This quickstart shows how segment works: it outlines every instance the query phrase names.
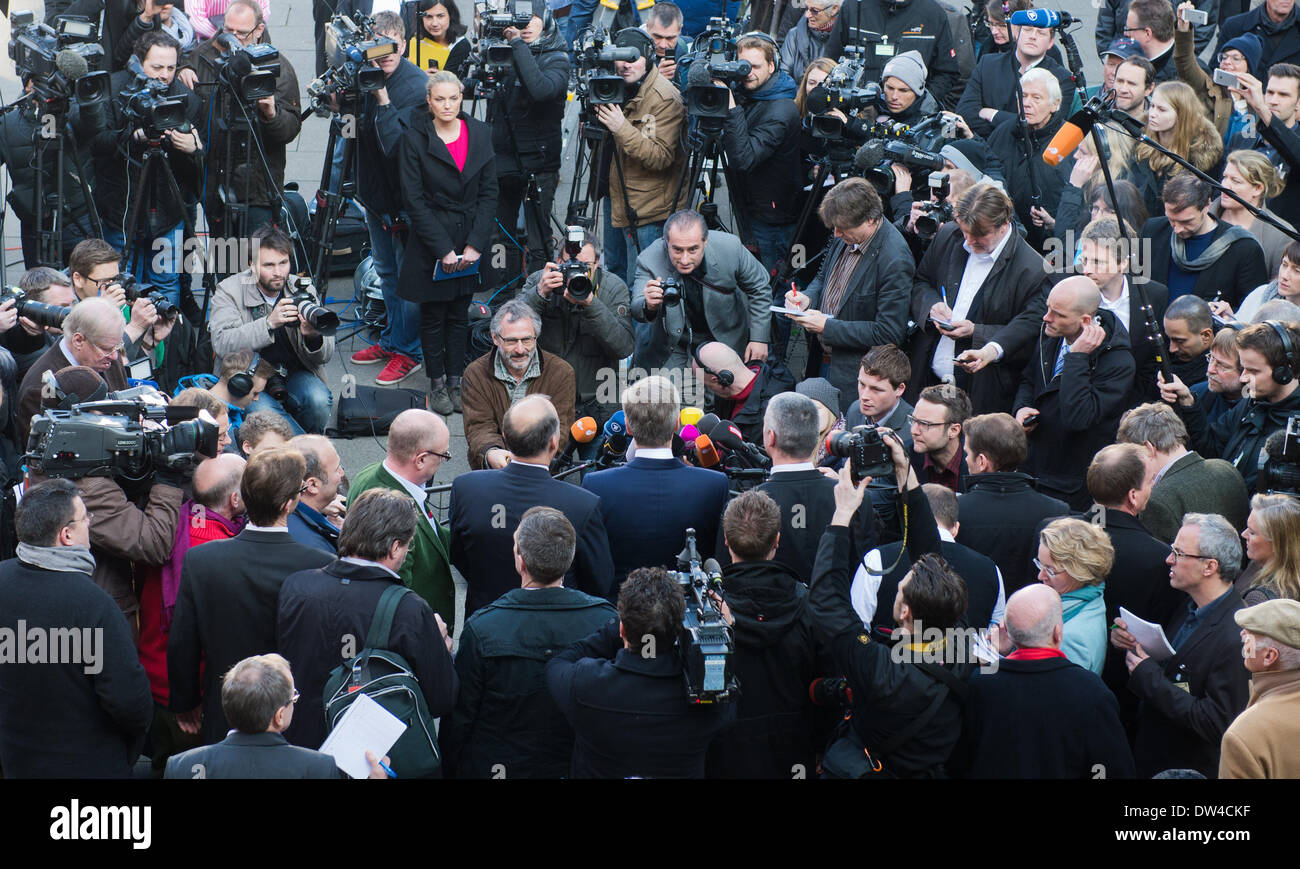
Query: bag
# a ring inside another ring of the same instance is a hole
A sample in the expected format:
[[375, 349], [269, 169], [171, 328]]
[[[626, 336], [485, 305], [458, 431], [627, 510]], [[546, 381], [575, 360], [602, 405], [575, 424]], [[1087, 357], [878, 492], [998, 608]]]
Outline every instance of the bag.
[[337, 428], [327, 430], [326, 434], [331, 437], [346, 438], [386, 434], [397, 415], [406, 410], [414, 408], [427, 409], [427, 397], [423, 391], [405, 388], [354, 386], [354, 394], [340, 399], [338, 406]]
[[388, 649], [394, 616], [401, 599], [413, 590], [403, 585], [392, 585], [384, 591], [379, 600], [362, 650], [358, 655], [346, 661], [330, 673], [323, 692], [327, 728], [331, 731], [358, 696], [364, 693], [408, 726], [389, 751], [390, 766], [399, 778], [439, 778], [441, 762], [436, 741], [434, 727], [422, 690], [409, 665], [402, 656]]

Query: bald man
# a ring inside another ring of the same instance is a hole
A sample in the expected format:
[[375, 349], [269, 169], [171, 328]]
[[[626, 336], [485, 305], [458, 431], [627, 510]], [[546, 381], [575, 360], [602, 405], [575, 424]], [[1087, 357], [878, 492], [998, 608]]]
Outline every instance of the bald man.
[[1100, 309], [1101, 296], [1096, 284], [1085, 276], [1072, 276], [1061, 281], [1050, 292], [1038, 342], [1024, 369], [1013, 405], [1015, 418], [1027, 431], [1030, 452], [1019, 470], [1036, 477], [1039, 491], [1066, 502], [1075, 510], [1086, 510], [1092, 502], [1085, 484], [1087, 466], [1098, 450], [1113, 441], [1135, 377], [1135, 365], [1127, 332], [1110, 310]]
[[342, 502], [331, 509], [340, 492], [344, 474], [341, 458], [331, 441], [322, 435], [299, 435], [289, 441], [288, 446], [303, 454], [306, 464], [306, 468], [298, 505], [288, 519], [289, 534], [297, 541], [332, 555], [336, 554], [342, 522]]
[[699, 347], [698, 354], [692, 361], [692, 372], [716, 398], [713, 410], [720, 418], [732, 421], [740, 430], [746, 441], [762, 445], [763, 421], [768, 400], [776, 394], [793, 390], [794, 379], [789, 369], [782, 363], [772, 364], [767, 360], [751, 362], [747, 365], [735, 350], [723, 342], [707, 342]]
[[442, 417], [423, 409], [410, 409], [399, 414], [390, 426], [387, 442], [387, 455], [382, 461], [368, 466], [356, 475], [349, 488], [348, 498], [350, 503], [371, 488], [384, 488], [406, 493], [412, 500], [422, 516], [408, 554], [399, 571], [403, 582], [423, 597], [448, 626], [449, 632], [455, 628], [455, 591], [450, 566], [450, 533], [439, 521], [425, 491], [444, 462], [450, 459], [450, 432]]
[[1119, 716], [1117, 700], [1096, 674], [1069, 661], [1060, 650], [1063, 629], [1061, 597], [1047, 585], [1036, 583], [1013, 593], [1006, 605], [1005, 630], [995, 632], [1005, 656], [993, 666], [985, 666], [971, 678], [962, 733], [948, 766], [954, 776], [972, 778], [1092, 779], [1134, 777], [1134, 763]]

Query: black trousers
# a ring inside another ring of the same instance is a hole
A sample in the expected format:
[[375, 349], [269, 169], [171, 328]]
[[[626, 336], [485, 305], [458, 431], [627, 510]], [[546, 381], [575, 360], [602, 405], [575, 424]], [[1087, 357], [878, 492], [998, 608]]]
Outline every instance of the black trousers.
[[468, 340], [469, 305], [473, 297], [471, 293], [446, 302], [420, 302], [420, 336], [426, 374], [431, 381], [447, 376], [460, 377], [465, 370]]
[[[525, 177], [515, 173], [501, 174], [498, 178], [499, 185], [497, 215], [498, 226], [494, 232], [493, 250], [483, 253], [488, 270], [485, 276], [485, 286], [494, 290], [522, 273], [526, 276], [541, 268], [555, 257], [553, 225], [550, 218], [558, 181], [558, 172], [537, 172], [533, 177], [539, 189], [540, 198], [535, 203], [524, 204], [527, 234], [527, 261], [524, 262], [517, 243], [523, 244], [516, 231], [520, 206], [524, 203]], [[522, 286], [522, 280], [501, 298], [513, 296]]]

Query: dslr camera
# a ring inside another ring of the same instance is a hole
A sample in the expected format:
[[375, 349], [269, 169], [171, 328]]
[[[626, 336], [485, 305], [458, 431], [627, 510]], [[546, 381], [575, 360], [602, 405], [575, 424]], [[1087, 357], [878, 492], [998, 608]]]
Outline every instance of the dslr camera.
[[125, 294], [127, 301], [133, 303], [143, 297], [153, 304], [160, 319], [167, 321], [173, 320], [178, 312], [178, 306], [172, 302], [152, 284], [138, 283], [134, 274], [124, 273], [116, 276], [113, 280], [121, 286]]
[[930, 172], [927, 183], [932, 195], [932, 201], [922, 203], [922, 212], [915, 221], [916, 236], [925, 243], [932, 241], [941, 225], [954, 219], [953, 207], [948, 198], [950, 194], [949, 176], [947, 172]]
[[576, 301], [582, 301], [591, 295], [594, 290], [594, 267], [577, 259], [585, 242], [585, 232], [581, 226], [568, 226], [566, 230], [566, 238], [564, 249], [569, 258], [560, 264], [560, 269], [564, 283], [564, 291]]
[[868, 477], [878, 477], [890, 474], [894, 469], [892, 454], [889, 446], [885, 441], [881, 431], [875, 424], [857, 425], [848, 431], [831, 432], [827, 440], [827, 449], [830, 454], [850, 461], [852, 479], [855, 484]]
[[52, 305], [28, 299], [25, 292], [20, 288], [13, 286], [5, 286], [0, 292], [0, 304], [11, 299], [16, 299], [16, 309], [19, 316], [25, 317], [38, 326], [44, 328], [61, 328], [64, 320], [72, 308]]
[[341, 322], [337, 314], [319, 303], [313, 289], [311, 279], [306, 277], [291, 276], [286, 286], [285, 296], [293, 301], [297, 308], [300, 319], [308, 323], [323, 336], [331, 336], [335, 334]]
[[660, 284], [663, 294], [662, 304], [666, 306], [678, 304], [681, 300], [681, 285], [679, 280], [675, 277], [668, 277], [661, 280]]
[[356, 23], [347, 15], [335, 15], [327, 25], [325, 33], [326, 54], [328, 69], [307, 86], [308, 100], [312, 111], [323, 118], [331, 115], [330, 97], [335, 97], [340, 103], [354, 101], [364, 94], [384, 88], [385, 78], [382, 70], [371, 65], [371, 61], [399, 52], [399, 47], [392, 39], [376, 37], [373, 28], [373, 19], [361, 16]]

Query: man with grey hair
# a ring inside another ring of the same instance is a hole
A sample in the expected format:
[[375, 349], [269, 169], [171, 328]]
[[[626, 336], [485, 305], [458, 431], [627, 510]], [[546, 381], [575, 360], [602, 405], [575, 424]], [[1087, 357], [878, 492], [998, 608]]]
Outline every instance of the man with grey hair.
[[[293, 744], [313, 748], [322, 744], [330, 728], [324, 714], [323, 691], [331, 670], [340, 662], [362, 651], [381, 597], [390, 587], [404, 587], [398, 572], [410, 549], [420, 517], [408, 496], [390, 489], [372, 489], [355, 500], [338, 545], [339, 558], [325, 567], [301, 571], [287, 576], [280, 590], [276, 620], [276, 648], [297, 670], [302, 703], [285, 737]], [[407, 660], [422, 690], [431, 716], [449, 714], [458, 690], [451, 657], [452, 642], [444, 622], [418, 594], [410, 593], [399, 599], [386, 648]]]
[[631, 571], [641, 567], [662, 566], [675, 567], [677, 554], [684, 549], [686, 528], [694, 528], [701, 558], [715, 556], [720, 518], [728, 496], [727, 477], [712, 470], [688, 466], [673, 455], [672, 438], [679, 424], [680, 399], [678, 389], [665, 377], [651, 376], [636, 382], [623, 393], [623, 407], [628, 432], [636, 443], [635, 457], [626, 465], [586, 475], [581, 487], [599, 496], [604, 525], [614, 559], [614, 586], [615, 590]]
[[1101, 296], [1096, 284], [1088, 277], [1074, 276], [1062, 280], [1049, 293], [1036, 353], [1031, 353], [1013, 404], [1013, 414], [1028, 433], [1029, 455], [1020, 470], [1037, 477], [1039, 491], [1068, 502], [1076, 511], [1086, 509], [1092, 504], [1084, 482], [1089, 461], [1100, 448], [1112, 442], [1134, 381], [1135, 363], [1126, 332], [1110, 310], [1099, 309]]
[[513, 535], [513, 563], [521, 584], [471, 616], [461, 634], [455, 662], [461, 688], [453, 714], [443, 720], [440, 737], [446, 775], [461, 778], [494, 778], [499, 764], [507, 778], [563, 778], [569, 773], [574, 737], [573, 730], [545, 689], [544, 669], [551, 652], [577, 642], [616, 618], [616, 611], [606, 600], [564, 587], [564, 577], [572, 563], [577, 545], [574, 527], [558, 509], [533, 506], [523, 514]]
[[1300, 741], [1300, 639], [1300, 602], [1283, 598], [1266, 601], [1236, 612], [1235, 619], [1240, 628], [1245, 668], [1251, 672], [1251, 696], [1248, 706], [1223, 735], [1219, 778], [1300, 778], [1300, 754], [1295, 750]]
[[[537, 343], [542, 323], [541, 316], [522, 299], [511, 299], [493, 316], [491, 327], [494, 350], [468, 365], [463, 378], [464, 431], [468, 447], [468, 459], [472, 469], [504, 468], [510, 457], [503, 438], [502, 425], [507, 409], [525, 396], [545, 395], [553, 402], [562, 432], [560, 446], [565, 446], [574, 415], [576, 381], [573, 368], [561, 358], [538, 348]], [[435, 404], [431, 409], [445, 416], [453, 411], [451, 400], [441, 406]]]
[[[638, 329], [634, 366], [644, 367], [686, 368], [695, 348], [709, 341], [720, 341], [744, 357], [745, 363], [767, 359], [771, 313], [770, 276], [759, 261], [745, 248], [737, 236], [717, 230], [710, 232], [700, 213], [686, 209], [672, 214], [665, 223], [663, 237], [649, 245], [638, 255], [632, 291], [632, 318], [647, 326]], [[665, 281], [675, 282], [676, 293], [665, 294]]]
[[1179, 415], [1167, 404], [1154, 402], [1140, 405], [1126, 412], [1121, 419], [1117, 435], [1118, 442], [1137, 444], [1143, 448], [1143, 456], [1152, 480], [1150, 496], [1139, 517], [1151, 535], [1166, 543], [1172, 542], [1185, 515], [1192, 512], [1217, 514], [1225, 517], [1239, 531], [1244, 530], [1249, 511], [1249, 495], [1243, 478], [1228, 461], [1218, 458], [1205, 459], [1186, 448], [1187, 430]]
[[955, 776], [970, 778], [1091, 779], [1101, 776], [1109, 779], [1134, 777], [1134, 762], [1120, 718], [1117, 700], [1096, 674], [1069, 661], [1061, 651], [1063, 628], [1061, 599], [1050, 587], [1036, 583], [1015, 592], [1007, 602], [1003, 647], [1009, 654], [975, 674], [970, 681], [962, 732], [949, 766]]
[[466, 581], [465, 613], [467, 617], [513, 588], [515, 574], [510, 555], [510, 539], [523, 514], [532, 506], [548, 506], [562, 511], [577, 531], [577, 553], [565, 584], [597, 596], [610, 598], [613, 566], [599, 498], [571, 483], [551, 478], [550, 465], [568, 434], [561, 430], [556, 408], [544, 395], [525, 396], [505, 412], [502, 428], [510, 461], [501, 468], [461, 474], [452, 481], [450, 517], [451, 559]]
[[1128, 688], [1141, 700], [1134, 751], [1138, 775], [1145, 778], [1167, 769], [1194, 769], [1211, 779], [1218, 773], [1221, 738], [1230, 723], [1246, 706], [1249, 693], [1249, 673], [1241, 664], [1240, 639], [1233, 615], [1245, 605], [1232, 583], [1240, 571], [1242, 553], [1240, 536], [1222, 515], [1187, 513], [1173, 543], [1169, 557], [1171, 586], [1187, 594], [1189, 599], [1163, 627], [1174, 655], [1166, 657], [1157, 649], [1148, 650], [1138, 643], [1123, 618], [1116, 619], [1110, 634], [1111, 644], [1126, 651], [1126, 664], [1130, 673]]

